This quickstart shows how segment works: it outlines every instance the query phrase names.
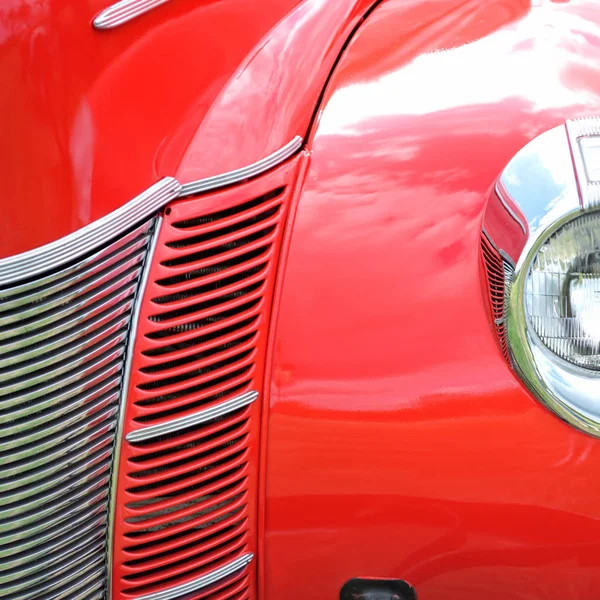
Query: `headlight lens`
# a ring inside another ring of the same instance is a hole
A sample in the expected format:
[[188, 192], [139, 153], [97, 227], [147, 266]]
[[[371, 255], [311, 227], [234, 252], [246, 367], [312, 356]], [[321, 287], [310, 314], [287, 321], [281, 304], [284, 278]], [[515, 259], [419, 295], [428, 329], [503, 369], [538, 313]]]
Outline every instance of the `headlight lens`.
[[537, 335], [545, 346], [559, 357], [577, 366], [600, 372], [600, 215], [593, 213], [576, 218], [555, 232], [540, 248], [531, 266], [525, 285], [525, 308], [528, 320]]

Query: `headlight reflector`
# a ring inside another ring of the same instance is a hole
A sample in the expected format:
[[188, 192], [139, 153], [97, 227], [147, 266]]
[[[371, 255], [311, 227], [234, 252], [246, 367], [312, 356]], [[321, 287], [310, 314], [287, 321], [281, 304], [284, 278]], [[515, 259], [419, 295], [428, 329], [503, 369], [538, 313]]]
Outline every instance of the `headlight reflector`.
[[562, 359], [583, 368], [600, 371], [600, 214], [587, 214], [569, 222], [552, 235], [540, 248], [532, 264], [525, 286], [525, 306], [528, 319], [535, 332], [545, 346]]

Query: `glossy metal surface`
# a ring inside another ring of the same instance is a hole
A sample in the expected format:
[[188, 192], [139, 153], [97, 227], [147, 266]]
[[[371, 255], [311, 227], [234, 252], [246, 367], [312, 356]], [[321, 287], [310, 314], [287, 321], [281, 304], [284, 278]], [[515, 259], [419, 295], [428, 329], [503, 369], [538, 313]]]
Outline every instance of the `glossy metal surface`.
[[230, 172], [200, 180], [187, 183], [183, 185], [179, 195], [183, 197], [202, 193], [234, 184], [259, 175], [282, 163], [299, 151], [302, 146], [302, 137], [297, 135], [294, 139], [272, 154], [252, 164]]
[[[484, 209], [497, 178], [511, 158], [533, 138], [575, 117], [595, 114], [600, 106], [600, 13], [594, 0], [560, 3], [545, 1], [386, 0], [368, 17], [344, 55], [326, 93], [317, 125], [308, 143], [311, 162], [297, 208], [279, 304], [275, 309], [276, 331], [264, 462], [265, 506], [264, 599], [331, 600], [351, 577], [401, 578], [411, 583], [422, 600], [595, 600], [600, 583], [600, 510], [597, 477], [600, 467], [600, 443], [556, 418], [529, 393], [502, 357], [481, 285], [480, 235]], [[508, 241], [516, 250], [523, 241], [523, 230], [515, 223], [515, 238]]]
[[167, 2], [169, 0], [121, 0], [103, 10], [94, 18], [93, 23], [94, 28], [101, 30], [112, 29], [128, 22]]
[[[0, 287], [0, 598], [35, 598], [78, 597], [105, 589], [108, 498], [124, 359], [134, 299], [154, 223], [148, 221], [87, 257], [60, 270], [52, 262], [41, 265], [42, 252], [30, 256], [33, 266], [20, 256], [21, 271], [41, 273], [39, 279]], [[99, 229], [85, 240], [87, 250], [94, 250], [93, 240], [105, 241]], [[64, 253], [72, 251], [64, 244]]]
[[[503, 250], [502, 241], [521, 237], [519, 245], [508, 244], [507, 250], [517, 267], [511, 279], [508, 312], [508, 340], [514, 366], [534, 394], [555, 413], [569, 423], [593, 435], [600, 436], [600, 403], [598, 399], [599, 374], [572, 365], [553, 354], [539, 339], [528, 320], [525, 307], [525, 289], [531, 265], [543, 243], [566, 223], [594, 207], [593, 194], [587, 191], [596, 184], [588, 181], [588, 175], [598, 162], [595, 156], [586, 155], [580, 150], [588, 140], [593, 142], [600, 130], [595, 119], [572, 120], [539, 136], [518, 152], [502, 173], [490, 202], [484, 221], [484, 228], [499, 250]], [[499, 203], [510, 218], [498, 219]], [[516, 227], [522, 228], [524, 236], [515, 231]]]
[[[159, 209], [179, 194], [181, 187], [174, 178], [165, 178], [108, 215], [65, 237], [48, 244], [21, 254], [0, 260], [0, 285], [14, 282], [40, 275], [46, 270], [58, 268], [71, 261], [75, 260], [118, 235], [125, 232], [139, 221], [152, 215]], [[23, 286], [7, 293], [21, 293]], [[33, 285], [37, 285], [41, 282], [37, 278]], [[51, 274], [48, 278], [55, 277]]]
[[137, 442], [151, 439], [197, 425], [213, 419], [225, 416], [230, 413], [246, 406], [257, 400], [258, 394], [256, 391], [250, 391], [235, 397], [222, 403], [220, 403], [211, 408], [199, 411], [178, 419], [173, 419], [158, 425], [143, 428], [130, 432], [127, 436], [127, 442]]
[[173, 176], [185, 184], [242, 168], [276, 152], [297, 135], [305, 135], [324, 84], [347, 36], [374, 0], [225, 0], [179, 0], [168, 2], [111, 31], [98, 31], [90, 26], [96, 16], [110, 5], [110, 0], [92, 0], [74, 3], [68, 0], [11, 0], [0, 3], [0, 48], [4, 59], [0, 69], [3, 80], [12, 84], [0, 97], [0, 112], [11, 116], [1, 121], [0, 175], [5, 211], [0, 223], [0, 257], [11, 256], [53, 242], [107, 215], [162, 178]]

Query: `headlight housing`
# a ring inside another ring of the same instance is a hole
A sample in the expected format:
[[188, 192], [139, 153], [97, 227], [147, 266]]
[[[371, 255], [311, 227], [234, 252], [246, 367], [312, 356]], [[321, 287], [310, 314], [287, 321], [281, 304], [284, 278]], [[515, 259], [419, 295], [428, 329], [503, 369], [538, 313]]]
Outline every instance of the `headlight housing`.
[[[600, 438], [600, 155], [600, 120], [586, 118], [552, 130], [535, 139], [516, 155], [503, 172], [488, 205], [484, 221], [484, 234], [504, 266], [503, 273], [504, 310], [501, 320], [496, 316], [494, 322], [503, 347], [507, 348], [511, 365], [534, 394], [565, 421]], [[488, 266], [488, 285], [492, 285]]]

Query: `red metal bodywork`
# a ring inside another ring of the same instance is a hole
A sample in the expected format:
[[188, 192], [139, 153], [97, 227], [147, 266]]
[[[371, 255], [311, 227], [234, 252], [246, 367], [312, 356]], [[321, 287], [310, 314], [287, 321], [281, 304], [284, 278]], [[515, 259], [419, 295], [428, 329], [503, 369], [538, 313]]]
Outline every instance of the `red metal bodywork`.
[[5, 215], [0, 222], [0, 259], [53, 241], [111, 212], [165, 176], [177, 176], [182, 183], [246, 166], [279, 149], [297, 135], [306, 133], [319, 95], [348, 34], [374, 0], [259, 0], [173, 0], [114, 30], [96, 31], [90, 26], [94, 16], [113, 2], [109, 0], [49, 1], [7, 0], [0, 4], [0, 54], [3, 84], [0, 94], [1, 125], [0, 168]]
[[372, 13], [349, 45], [330, 83], [309, 145], [311, 164], [298, 205], [277, 312], [264, 474], [265, 500], [264, 597], [269, 600], [332, 600], [350, 577], [399, 577], [415, 585], [420, 600], [544, 600], [548, 599], [595, 600], [600, 584], [600, 509], [597, 478], [600, 468], [600, 443], [562, 423], [528, 394], [507, 365], [496, 341], [480, 276], [480, 238], [482, 213], [494, 181], [511, 157], [534, 137], [571, 117], [599, 113], [600, 103], [600, 8], [595, 0], [551, 1], [386, 0]]

